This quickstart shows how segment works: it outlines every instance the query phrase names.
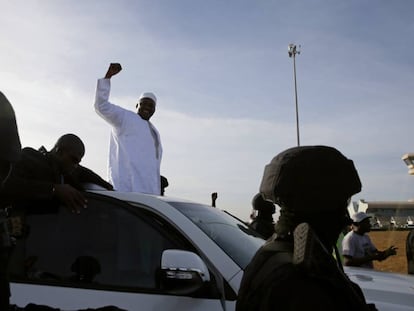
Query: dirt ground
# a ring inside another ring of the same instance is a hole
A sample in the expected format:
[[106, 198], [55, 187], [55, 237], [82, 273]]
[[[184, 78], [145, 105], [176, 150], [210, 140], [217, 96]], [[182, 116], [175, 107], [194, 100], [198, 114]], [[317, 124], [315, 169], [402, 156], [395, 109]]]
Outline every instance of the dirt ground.
[[407, 234], [411, 231], [373, 231], [369, 233], [369, 235], [372, 241], [378, 250], [383, 250], [387, 248], [392, 245], [398, 247], [397, 255], [389, 257], [389, 258], [381, 262], [377, 261], [374, 261], [374, 268], [381, 271], [396, 272], [400, 273], [407, 274], [407, 266], [406, 251], [405, 246]]

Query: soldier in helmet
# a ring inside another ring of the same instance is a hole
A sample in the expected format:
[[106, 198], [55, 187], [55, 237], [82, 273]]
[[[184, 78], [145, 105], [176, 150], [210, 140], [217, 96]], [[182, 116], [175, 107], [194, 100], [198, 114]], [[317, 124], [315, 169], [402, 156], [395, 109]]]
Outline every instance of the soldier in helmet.
[[236, 306], [236, 311], [253, 310], [376, 310], [375, 306], [367, 304], [360, 288], [354, 283], [350, 281], [332, 255], [338, 237], [342, 229], [350, 220], [347, 211], [347, 207], [350, 197], [361, 190], [361, 183], [352, 161], [343, 156], [337, 149], [325, 146], [303, 146], [286, 150], [275, 157], [265, 168], [260, 190], [264, 197], [281, 206], [280, 216], [275, 226], [275, 233], [258, 251], [247, 268], [243, 277]]
[[254, 230], [266, 239], [273, 235], [274, 231], [274, 221], [272, 216], [275, 212], [275, 205], [270, 201], [264, 199], [261, 193], [257, 193], [253, 198], [252, 203], [253, 210], [257, 211], [257, 215], [250, 225]]

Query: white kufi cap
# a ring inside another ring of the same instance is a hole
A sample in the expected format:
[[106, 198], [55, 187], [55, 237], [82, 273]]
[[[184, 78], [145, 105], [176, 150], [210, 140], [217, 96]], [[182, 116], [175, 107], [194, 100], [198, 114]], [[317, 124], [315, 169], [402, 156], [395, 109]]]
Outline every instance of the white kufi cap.
[[372, 217], [363, 212], [358, 212], [358, 213], [353, 214], [351, 218], [354, 223], [359, 223], [363, 221], [365, 219], [370, 218]]
[[144, 98], [149, 98], [153, 100], [155, 104], [157, 103], [157, 99], [155, 95], [151, 92], [145, 92], [141, 94], [139, 98], [139, 101]]

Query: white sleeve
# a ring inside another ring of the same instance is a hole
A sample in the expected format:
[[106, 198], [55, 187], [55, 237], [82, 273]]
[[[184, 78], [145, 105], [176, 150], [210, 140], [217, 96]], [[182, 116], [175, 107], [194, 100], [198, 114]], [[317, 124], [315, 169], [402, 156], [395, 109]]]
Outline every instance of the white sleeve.
[[110, 79], [106, 79], [102, 78], [103, 79], [98, 79], [97, 85], [95, 102], [94, 106], [97, 113], [99, 115], [110, 124], [117, 129], [121, 128], [126, 110], [120, 107], [109, 102], [110, 86]]
[[342, 241], [342, 254], [345, 255], [349, 256], [354, 257], [355, 253], [355, 248], [354, 241], [351, 237], [351, 236], [346, 235]]

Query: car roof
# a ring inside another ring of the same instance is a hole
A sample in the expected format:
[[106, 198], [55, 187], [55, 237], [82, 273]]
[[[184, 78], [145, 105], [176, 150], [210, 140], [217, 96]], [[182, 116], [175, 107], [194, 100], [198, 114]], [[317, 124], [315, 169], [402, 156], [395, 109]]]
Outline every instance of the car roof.
[[97, 190], [89, 190], [87, 191], [93, 193], [112, 197], [121, 200], [129, 202], [153, 202], [159, 200], [166, 202], [178, 202], [189, 203], [202, 204], [193, 201], [181, 198], [166, 196], [161, 196], [149, 194], [140, 193], [136, 192], [121, 192], [117, 191]]

